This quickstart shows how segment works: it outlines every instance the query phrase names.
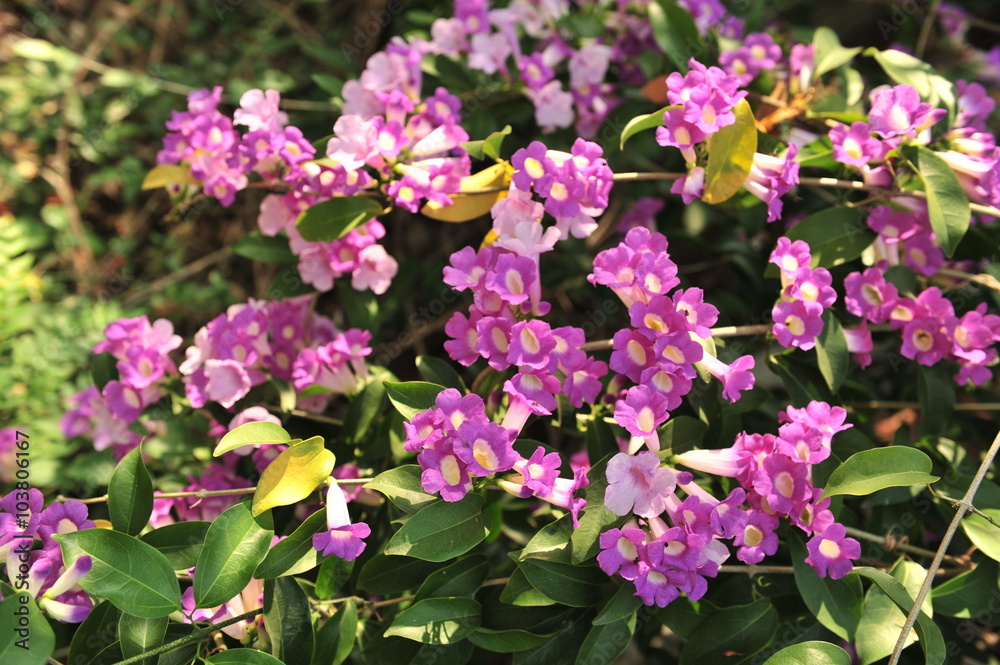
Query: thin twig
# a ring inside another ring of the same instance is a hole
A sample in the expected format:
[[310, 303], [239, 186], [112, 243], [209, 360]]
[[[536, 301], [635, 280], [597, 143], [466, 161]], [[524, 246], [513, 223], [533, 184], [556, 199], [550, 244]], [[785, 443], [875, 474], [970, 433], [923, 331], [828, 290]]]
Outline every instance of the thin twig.
[[119, 662], [115, 665], [129, 665], [142, 662], [149, 658], [175, 649], [188, 643], [202, 640], [215, 631], [254, 617], [263, 613], [263, 608], [258, 608], [232, 618], [197, 630], [192, 634], [138, 655]]
[[272, 413], [279, 415], [287, 414], [296, 417], [336, 426], [343, 426], [343, 420], [338, 419], [325, 416], [298, 409], [293, 409], [289, 411], [284, 411], [279, 407], [271, 405], [265, 405], [265, 408]]
[[795, 569], [791, 566], [773, 565], [722, 565], [718, 567], [718, 573], [728, 573], [745, 574], [751, 576], [759, 574], [793, 574]]
[[[962, 501], [959, 500], [946, 495], [933, 488], [932, 486], [928, 485], [927, 487], [934, 496], [950, 503], [952, 508], [957, 510]], [[974, 506], [969, 505], [968, 508], [969, 511], [983, 518], [995, 527], [1000, 528], [1000, 525], [990, 516], [984, 513]]]
[[[155, 493], [152, 498], [159, 499], [190, 497], [196, 497], [200, 499], [222, 496], [234, 496], [250, 494], [256, 492], [256, 486], [246, 488], [233, 488], [221, 490], [197, 490]], [[71, 500], [78, 500], [85, 504], [102, 503], [108, 501], [108, 494], [97, 497], [82, 499], [76, 499], [59, 494], [54, 500], [63, 502]], [[352, 479], [330, 479], [340, 485], [350, 486], [355, 485], [363, 485], [373, 480], [373, 478], [356, 478]]]
[[[935, 552], [927, 549], [914, 546], [891, 539], [889, 535], [881, 535], [875, 534], [851, 527], [845, 527], [845, 531], [847, 535], [881, 545], [887, 551], [898, 551], [928, 558], [935, 556]], [[960, 565], [963, 563], [961, 559], [949, 555], [948, 558], [950, 562]]]
[[912, 628], [921, 611], [921, 607], [930, 590], [934, 578], [942, 561], [946, 557], [945, 553], [962, 519], [972, 504], [974, 497], [992, 464], [1000, 446], [1000, 433], [998, 433], [986, 454], [977, 472], [963, 498], [959, 503], [955, 514], [944, 535], [932, 561], [912, 607], [907, 616], [887, 665], [897, 665], [902, 651]]
[[122, 307], [129, 308], [140, 303], [151, 295], [173, 284], [184, 280], [229, 257], [231, 253], [231, 247], [225, 247], [200, 258], [178, 270], [125, 294], [122, 299]]
[[1000, 294], [1000, 281], [988, 274], [974, 274], [950, 268], [940, 268], [937, 273], [938, 275], [970, 281], [981, 285]]
[[914, 54], [917, 59], [923, 59], [924, 53], [928, 44], [931, 32], [940, 4], [940, 0], [933, 0], [928, 10], [921, 28]]
[[[896, 410], [909, 409], [919, 410], [924, 407], [919, 402], [909, 401], [877, 400], [869, 400], [867, 401], [847, 401], [843, 403], [844, 408], [859, 409], [898, 409]], [[953, 410], [958, 411], [1000, 411], [1000, 402], [989, 402], [985, 403], [975, 402], [962, 402], [954, 405]]]

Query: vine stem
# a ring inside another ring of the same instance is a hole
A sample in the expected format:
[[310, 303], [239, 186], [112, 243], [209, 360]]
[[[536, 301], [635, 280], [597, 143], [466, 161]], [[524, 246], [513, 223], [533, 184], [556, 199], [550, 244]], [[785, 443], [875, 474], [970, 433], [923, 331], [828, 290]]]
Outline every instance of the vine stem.
[[912, 607], [907, 616], [887, 665], [897, 665], [907, 638], [921, 611], [922, 604], [930, 590], [934, 578], [945, 556], [945, 552], [958, 528], [961, 521], [972, 505], [973, 500], [989, 469], [1000, 447], [1000, 432], [998, 432], [962, 500], [957, 502], [956, 512], [947, 529], [936, 552]]
[[190, 642], [199, 641], [214, 632], [220, 629], [254, 617], [263, 613], [263, 608], [257, 608], [241, 615], [197, 630], [191, 634], [145, 653], [120, 661], [115, 665], [129, 665], [142, 662], [148, 658], [173, 650]]
[[[912, 554], [923, 557], [934, 557], [936, 553], [933, 551], [899, 542], [893, 542], [888, 535], [880, 535], [867, 532], [851, 527], [845, 527], [845, 531], [847, 535], [881, 545], [885, 550], [906, 552]], [[961, 559], [946, 554], [946, 558], [950, 561], [960, 565], [963, 563]]]
[[[153, 499], [159, 499], [189, 497], [195, 497], [202, 499], [212, 497], [251, 494], [256, 491], [256, 487], [248, 487], [246, 488], [235, 488], [220, 490], [197, 490], [160, 493], [154, 494]], [[63, 502], [71, 500], [78, 500], [85, 504], [102, 503], [108, 501], [108, 494], [86, 499], [76, 499], [59, 494], [54, 500]], [[362, 485], [370, 482], [373, 478], [358, 478], [354, 479], [332, 479], [339, 485]]]

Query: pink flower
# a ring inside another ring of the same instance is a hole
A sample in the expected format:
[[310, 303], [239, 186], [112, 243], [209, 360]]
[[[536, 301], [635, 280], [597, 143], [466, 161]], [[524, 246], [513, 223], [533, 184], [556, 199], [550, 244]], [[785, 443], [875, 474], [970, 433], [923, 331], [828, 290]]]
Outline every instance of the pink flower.
[[530, 458], [516, 462], [513, 469], [520, 473], [524, 479], [523, 484], [537, 496], [544, 497], [550, 495], [554, 486], [554, 482], [558, 476], [561, 459], [558, 453], [545, 454], [545, 450], [542, 446], [538, 446]]
[[629, 389], [624, 400], [620, 400], [616, 405], [614, 415], [616, 422], [629, 431], [632, 436], [641, 438], [649, 449], [653, 451], [659, 451], [659, 439], [656, 429], [665, 422], [669, 416], [666, 406], [667, 400], [662, 394], [644, 385], [638, 385]]
[[806, 350], [812, 349], [815, 345], [817, 336], [822, 333], [824, 324], [820, 314], [823, 308], [800, 300], [783, 301], [776, 304], [772, 310], [772, 317], [774, 321], [773, 332], [779, 344], [787, 348], [797, 347]]
[[917, 130], [935, 123], [947, 113], [944, 109], [932, 109], [930, 104], [921, 102], [920, 95], [911, 85], [898, 85], [890, 88], [886, 87], [874, 93], [872, 97], [872, 108], [869, 115], [872, 131], [887, 139], [897, 136], [914, 136]]
[[364, 523], [352, 524], [349, 515], [345, 496], [337, 483], [331, 482], [327, 494], [327, 531], [321, 531], [313, 536], [313, 547], [325, 556], [333, 555], [350, 562], [355, 559], [364, 551], [366, 545], [363, 539], [370, 535], [370, 527]]
[[850, 313], [864, 318], [873, 323], [881, 323], [887, 320], [895, 307], [898, 299], [898, 291], [894, 285], [885, 281], [884, 274], [884, 269], [881, 265], [866, 269], [863, 273], [855, 272], [849, 274], [844, 281], [846, 293], [845, 298], [845, 305]]
[[453, 502], [460, 500], [472, 489], [472, 483], [467, 466], [457, 457], [451, 440], [445, 440], [437, 443], [432, 447], [425, 447], [418, 457], [418, 461], [423, 470], [421, 477], [421, 482], [425, 491], [432, 494], [440, 493], [441, 497], [446, 501]]
[[745, 355], [738, 358], [731, 364], [727, 365], [709, 354], [704, 354], [699, 364], [715, 377], [723, 383], [723, 394], [731, 403], [739, 400], [741, 391], [748, 390], [754, 386], [755, 377], [751, 370], [755, 367], [755, 362], [753, 356]]
[[606, 476], [609, 483], [605, 493], [604, 506], [617, 515], [623, 516], [632, 513], [645, 517], [654, 517], [665, 512], [667, 498], [672, 495], [676, 486], [676, 477], [671, 470], [660, 466], [660, 460], [656, 454], [648, 451], [644, 451], [633, 455], [618, 453], [607, 463]]
[[781, 522], [777, 517], [758, 510], [750, 510], [742, 530], [737, 533], [733, 543], [738, 547], [737, 558], [748, 565], [759, 563], [766, 556], [774, 555], [778, 547], [778, 537], [775, 532]]
[[627, 528], [623, 529], [613, 528], [600, 534], [599, 543], [602, 550], [597, 556], [597, 561], [601, 569], [610, 576], [617, 573], [627, 580], [633, 580], [638, 576], [640, 552], [644, 549], [646, 535], [643, 530], [636, 528]]
[[455, 453], [466, 466], [470, 473], [482, 477], [509, 470], [513, 467], [519, 456], [514, 451], [512, 445], [512, 431], [491, 422], [484, 423], [476, 420], [468, 420], [458, 427], [458, 438], [461, 443], [454, 446]]
[[778, 514], [790, 514], [795, 503], [805, 500], [810, 496], [811, 487], [808, 480], [810, 468], [808, 464], [799, 464], [784, 454], [768, 456], [753, 478], [753, 488], [762, 497], [766, 499], [769, 507]]
[[280, 94], [277, 90], [262, 91], [258, 89], [251, 89], [244, 93], [240, 100], [240, 108], [234, 112], [234, 124], [246, 125], [250, 131], [260, 131], [281, 132], [288, 120], [287, 114], [279, 110]]
[[852, 559], [860, 558], [861, 552], [860, 544], [855, 539], [846, 537], [846, 531], [843, 525], [835, 523], [826, 527], [821, 534], [816, 535], [808, 541], [807, 546], [809, 554], [805, 561], [813, 566], [819, 576], [824, 577], [828, 576], [832, 579], [840, 579], [850, 572], [853, 566]]

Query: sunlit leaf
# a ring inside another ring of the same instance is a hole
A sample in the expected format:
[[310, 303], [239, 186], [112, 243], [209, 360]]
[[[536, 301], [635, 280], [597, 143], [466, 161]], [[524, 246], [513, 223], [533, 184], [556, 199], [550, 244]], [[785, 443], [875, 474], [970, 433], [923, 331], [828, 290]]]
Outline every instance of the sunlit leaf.
[[717, 204], [727, 200], [737, 193], [744, 183], [750, 172], [757, 147], [757, 129], [752, 109], [744, 98], [734, 107], [735, 123], [722, 128], [708, 139], [708, 148], [709, 154], [706, 169], [705, 189], [702, 198], [706, 203]]
[[335, 465], [335, 455], [325, 448], [323, 437], [316, 436], [288, 448], [270, 463], [261, 476], [253, 500], [253, 515], [256, 516], [274, 507], [293, 504], [305, 498], [319, 487], [330, 475]]

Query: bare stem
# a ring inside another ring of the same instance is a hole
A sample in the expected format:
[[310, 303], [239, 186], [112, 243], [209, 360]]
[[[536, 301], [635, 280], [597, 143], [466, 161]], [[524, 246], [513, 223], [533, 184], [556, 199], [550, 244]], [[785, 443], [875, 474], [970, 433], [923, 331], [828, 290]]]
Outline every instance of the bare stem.
[[907, 638], [921, 611], [921, 607], [930, 590], [934, 578], [945, 556], [946, 551], [962, 519], [971, 507], [974, 497], [992, 464], [1000, 446], [1000, 433], [998, 433], [986, 454], [978, 470], [962, 500], [958, 502], [956, 512], [944, 535], [932, 561], [912, 607], [906, 619], [889, 660], [889, 665], [897, 665]]
[[258, 608], [240, 615], [195, 631], [194, 633], [136, 656], [120, 661], [115, 665], [130, 665], [142, 662], [151, 657], [171, 651], [190, 642], [200, 641], [215, 631], [254, 617], [263, 613], [263, 608]]
[[[256, 486], [246, 488], [235, 488], [220, 490], [198, 490], [155, 493], [153, 499], [160, 499], [188, 497], [196, 497], [200, 499], [222, 496], [234, 496], [250, 494], [256, 492]], [[91, 504], [108, 502], [108, 494], [97, 497], [82, 499], [76, 499], [59, 494], [54, 500], [63, 502], [71, 500], [78, 500], [85, 504]], [[371, 478], [357, 478], [353, 479], [330, 479], [340, 485], [350, 486], [357, 485], [363, 485], [374, 479]]]
[[[900, 542], [887, 535], [880, 535], [871, 533], [851, 527], [845, 527], [846, 535], [878, 544], [887, 551], [893, 552], [897, 551], [911, 554], [922, 557], [934, 557], [936, 552], [901, 542]], [[948, 556], [949, 560], [958, 565], [962, 562], [955, 557]]]
[[[843, 407], [855, 409], [912, 409], [919, 410], [924, 407], [919, 402], [905, 401], [881, 400], [870, 400], [868, 401], [848, 401], [843, 403]], [[954, 405], [954, 410], [959, 411], [1000, 411], [1000, 402], [988, 402], [984, 403], [976, 402], [961, 402]]]

